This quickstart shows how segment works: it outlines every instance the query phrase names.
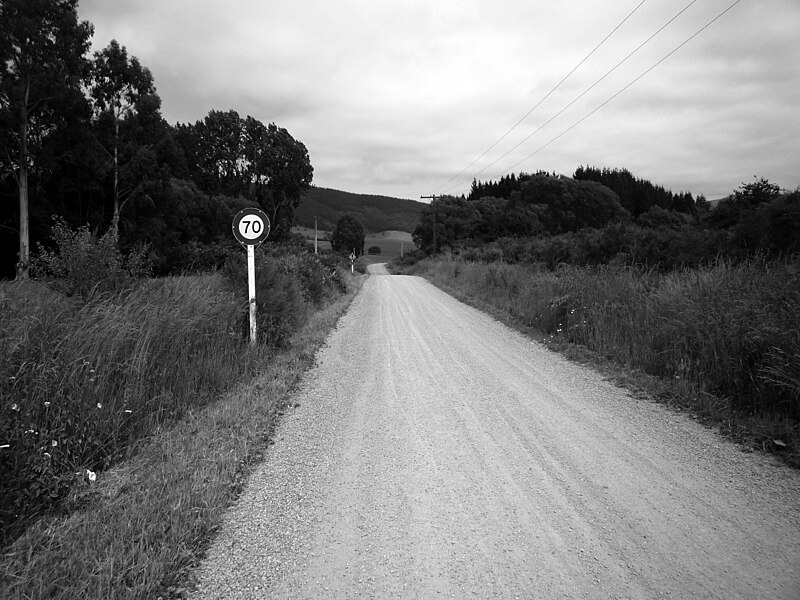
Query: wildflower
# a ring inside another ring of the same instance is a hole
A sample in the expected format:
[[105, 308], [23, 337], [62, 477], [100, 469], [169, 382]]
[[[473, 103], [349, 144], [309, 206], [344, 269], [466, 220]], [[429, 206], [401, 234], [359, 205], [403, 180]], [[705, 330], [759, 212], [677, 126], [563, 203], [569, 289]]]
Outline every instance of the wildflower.
[[86, 473], [90, 482], [92, 482], [96, 481], [96, 473], [88, 469], [87, 468]]
[[52, 440], [51, 442], [51, 446], [53, 447], [57, 447], [58, 446], [58, 442], [56, 440]]
[[20, 410], [18, 405], [15, 403], [11, 405], [11, 410], [15, 411], [19, 411]]
[[95, 372], [95, 369], [90, 369], [89, 373], [92, 374], [96, 373]]
[[132, 410], [128, 409], [127, 408], [124, 412], [128, 414], [131, 414], [132, 412]]
[[10, 448], [10, 444], [2, 444], [4, 445], [0, 445], [0, 449], [5, 449]]
[[98, 402], [97, 404], [97, 408], [100, 409], [102, 408], [102, 404]]
[[44, 456], [48, 458], [48, 459], [52, 457], [51, 456], [50, 453], [46, 452], [44, 452]]
[[11, 376], [9, 379], [12, 383], [16, 381], [16, 376]]
[[51, 403], [49, 401], [45, 401], [44, 404], [44, 405], [46, 408], [50, 406]]

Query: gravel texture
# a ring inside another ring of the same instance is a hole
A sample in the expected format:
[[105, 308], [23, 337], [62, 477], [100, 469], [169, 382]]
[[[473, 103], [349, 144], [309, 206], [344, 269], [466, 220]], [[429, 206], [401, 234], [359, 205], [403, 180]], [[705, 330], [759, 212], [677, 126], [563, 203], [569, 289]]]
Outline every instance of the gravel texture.
[[690, 419], [647, 400], [636, 399], [590, 369], [575, 365], [474, 309], [460, 303], [418, 277], [388, 276], [382, 265], [374, 265], [368, 281], [334, 331], [296, 395], [297, 407], [279, 423], [274, 445], [226, 520], [198, 574], [194, 599], [279, 598], [765, 598], [800, 599], [800, 474], [765, 456], [746, 453]]

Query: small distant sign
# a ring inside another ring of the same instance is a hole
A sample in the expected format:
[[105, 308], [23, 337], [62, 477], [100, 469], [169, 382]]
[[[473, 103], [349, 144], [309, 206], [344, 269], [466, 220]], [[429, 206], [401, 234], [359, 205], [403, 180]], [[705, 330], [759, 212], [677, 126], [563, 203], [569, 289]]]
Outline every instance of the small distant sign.
[[356, 256], [354, 252], [351, 252], [350, 256], [349, 254], [349, 257], [352, 263], [355, 260]]
[[234, 236], [242, 245], [249, 246], [254, 246], [259, 245], [267, 239], [270, 231], [270, 223], [269, 219], [265, 213], [259, 209], [255, 208], [246, 208], [239, 212], [234, 218], [232, 227]]

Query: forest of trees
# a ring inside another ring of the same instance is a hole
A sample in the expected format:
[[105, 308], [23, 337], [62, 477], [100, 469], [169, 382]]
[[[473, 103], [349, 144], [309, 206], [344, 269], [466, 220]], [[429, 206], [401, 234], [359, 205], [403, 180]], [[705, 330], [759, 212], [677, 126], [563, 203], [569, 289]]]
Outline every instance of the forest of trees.
[[690, 193], [675, 193], [634, 176], [625, 169], [602, 169], [580, 166], [571, 177], [543, 172], [506, 176], [495, 182], [473, 182], [469, 196], [436, 198], [424, 211], [421, 222], [414, 232], [415, 244], [429, 254], [448, 248], [476, 259], [537, 262], [554, 269], [559, 263], [585, 264], [624, 263], [671, 268], [697, 265], [722, 256], [739, 259], [759, 253], [777, 257], [800, 250], [800, 190], [787, 191], [763, 178], [743, 184], [713, 209], [703, 197], [694, 198]]
[[232, 111], [211, 110], [205, 118], [194, 123], [169, 125], [161, 115], [161, 104], [151, 72], [115, 40], [90, 55], [93, 25], [78, 18], [76, 0], [4, 0], [0, 5], [0, 58], [3, 66], [0, 90], [0, 195], [4, 208], [0, 215], [0, 278], [26, 278], [37, 243], [48, 243], [55, 215], [74, 228], [87, 225], [97, 234], [117, 226], [122, 250], [146, 248], [156, 274], [180, 271], [188, 265], [210, 260], [232, 241], [230, 230], [233, 215], [245, 206], [260, 206], [272, 220], [272, 239], [288, 238], [297, 205], [312, 181], [313, 171], [306, 147], [285, 129]]

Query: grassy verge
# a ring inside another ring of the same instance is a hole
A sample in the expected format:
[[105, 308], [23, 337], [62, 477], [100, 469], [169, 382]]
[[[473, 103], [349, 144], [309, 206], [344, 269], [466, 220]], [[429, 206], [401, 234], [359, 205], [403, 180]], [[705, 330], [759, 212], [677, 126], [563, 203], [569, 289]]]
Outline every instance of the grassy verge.
[[755, 261], [735, 265], [724, 262], [702, 268], [665, 273], [625, 267], [561, 268], [553, 272], [517, 264], [472, 262], [446, 257], [438, 260], [427, 259], [403, 270], [407, 273], [422, 275], [452, 294], [494, 314], [511, 325], [535, 334], [540, 340], [574, 358], [591, 362], [629, 387], [642, 390], [675, 407], [687, 410], [748, 446], [781, 454], [791, 465], [800, 466], [800, 260], [772, 264]]
[[201, 557], [226, 508], [237, 497], [246, 476], [265, 451], [277, 417], [284, 411], [293, 409], [287, 401], [302, 374], [313, 362], [315, 353], [357, 291], [362, 278], [349, 278], [349, 293], [310, 313], [304, 326], [290, 338], [288, 344], [259, 359], [256, 378], [232, 388], [203, 408], [185, 408], [182, 418], [171, 426], [158, 426], [153, 433], [137, 444], [129, 459], [73, 487], [59, 515], [46, 517], [33, 524], [0, 556], [0, 597], [11, 599], [36, 598], [146, 598], [182, 596], [180, 586], [187, 572]]

